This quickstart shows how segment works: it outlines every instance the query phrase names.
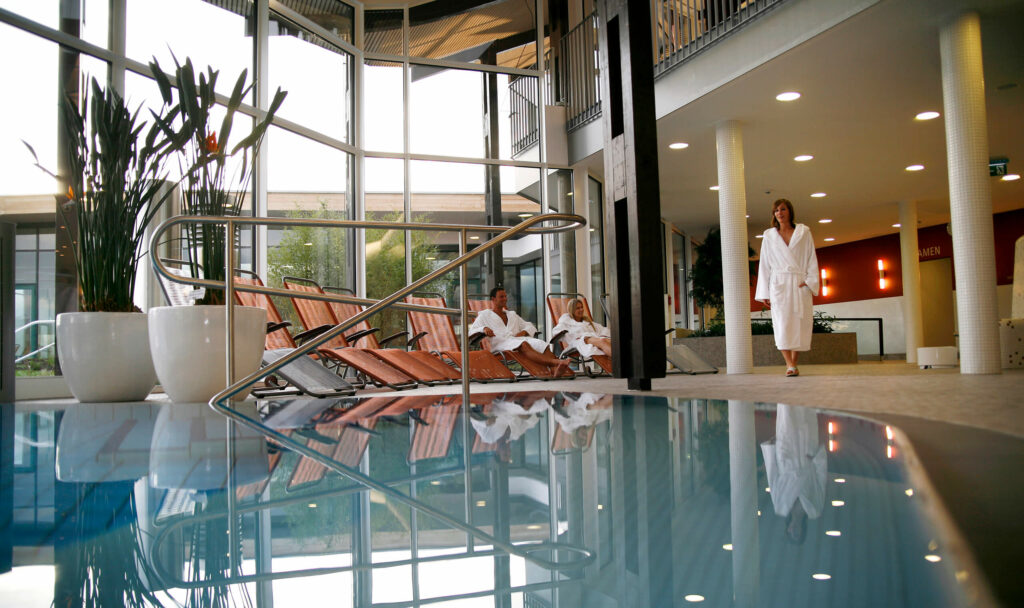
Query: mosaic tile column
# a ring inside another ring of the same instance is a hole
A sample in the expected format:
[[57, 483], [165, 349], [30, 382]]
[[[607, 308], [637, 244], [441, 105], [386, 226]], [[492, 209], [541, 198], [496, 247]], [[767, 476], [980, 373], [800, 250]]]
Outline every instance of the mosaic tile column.
[[749, 374], [753, 368], [750, 313], [750, 284], [746, 211], [745, 174], [741, 125], [735, 121], [727, 121], [718, 125], [716, 132], [719, 188], [719, 204], [722, 254], [727, 374]]
[[1000, 374], [1000, 357], [991, 194], [988, 171], [988, 146], [979, 16], [975, 13], [965, 13], [941, 28], [939, 35], [946, 137], [948, 174], [956, 288], [961, 374]]
[[917, 221], [917, 203], [913, 201], [900, 201], [899, 206], [900, 238], [903, 293], [902, 300], [903, 323], [905, 332], [906, 362], [917, 363], [917, 348], [922, 346], [923, 327], [922, 320], [922, 306], [920, 288], [920, 270]]

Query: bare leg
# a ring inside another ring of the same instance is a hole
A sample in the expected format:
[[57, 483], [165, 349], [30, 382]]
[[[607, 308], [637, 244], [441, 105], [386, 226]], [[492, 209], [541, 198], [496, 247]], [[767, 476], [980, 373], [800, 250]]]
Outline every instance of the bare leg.
[[565, 359], [560, 359], [554, 356], [550, 349], [546, 349], [543, 353], [539, 353], [527, 344], [523, 344], [515, 350], [529, 360], [542, 365], [555, 367], [555, 376], [568, 375], [569, 369], [569, 360]]
[[792, 353], [793, 351], [786, 349], [779, 350], [784, 358], [787, 368], [791, 368], [795, 367], [795, 363], [793, 359]]
[[612, 356], [611, 342], [609, 338], [602, 338], [588, 337], [583, 340], [586, 343], [594, 346], [601, 350], [604, 355], [608, 356]]

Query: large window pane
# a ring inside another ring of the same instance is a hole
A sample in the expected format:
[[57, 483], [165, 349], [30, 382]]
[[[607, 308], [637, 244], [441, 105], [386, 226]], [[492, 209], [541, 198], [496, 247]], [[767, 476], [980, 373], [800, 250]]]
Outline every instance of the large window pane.
[[352, 93], [352, 59], [350, 55], [321, 38], [298, 28], [287, 21], [278, 20], [271, 23], [270, 51], [269, 80], [271, 93], [279, 87], [289, 94], [277, 115], [303, 125], [339, 140], [349, 142]]
[[59, 29], [59, 12], [61, 0], [0, 0], [0, 7], [47, 26], [55, 29]]
[[588, 213], [591, 272], [591, 283], [592, 297], [594, 301], [591, 307], [595, 320], [601, 323], [605, 323], [605, 311], [601, 304], [605, 290], [604, 271], [603, 210], [603, 185], [593, 178], [588, 178]]
[[483, 119], [483, 77], [481, 73], [463, 70], [440, 70], [427, 66], [412, 66], [412, 81], [410, 91], [410, 151], [414, 153], [468, 157], [484, 157]]
[[251, 82], [253, 71], [253, 40], [246, 17], [252, 13], [252, 2], [245, 0], [223, 4], [236, 8], [240, 14], [201, 0], [181, 0], [171, 3], [148, 0], [127, 0], [127, 55], [146, 64], [155, 56], [165, 71], [172, 73], [175, 65], [172, 54], [182, 63], [190, 57], [197, 71], [205, 71], [208, 65], [221, 72], [216, 84], [217, 93], [229, 94], [242, 70], [247, 68]]
[[362, 98], [364, 102], [364, 146], [366, 150], [386, 152], [403, 152], [404, 125], [403, 90], [403, 66], [399, 63], [368, 61], [364, 67]]

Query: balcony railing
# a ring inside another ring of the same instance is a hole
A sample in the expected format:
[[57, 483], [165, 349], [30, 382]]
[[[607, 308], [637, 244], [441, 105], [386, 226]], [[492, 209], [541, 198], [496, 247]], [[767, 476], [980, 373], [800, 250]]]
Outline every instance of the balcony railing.
[[[785, 0], [651, 0], [653, 57], [655, 77], [659, 77], [701, 51]], [[598, 22], [596, 13], [586, 17], [560, 40], [558, 61], [546, 61], [550, 71], [547, 76], [548, 103], [563, 103], [567, 109], [567, 131], [571, 132], [601, 115], [597, 34]], [[536, 89], [524, 90], [525, 86], [516, 81], [511, 84], [513, 101], [512, 130], [516, 155], [536, 143]], [[518, 108], [517, 103], [522, 104], [522, 115]]]

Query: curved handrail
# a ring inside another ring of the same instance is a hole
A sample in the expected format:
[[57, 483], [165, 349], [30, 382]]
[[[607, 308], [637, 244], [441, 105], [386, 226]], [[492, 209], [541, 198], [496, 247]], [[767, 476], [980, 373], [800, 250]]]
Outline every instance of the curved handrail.
[[[162, 234], [172, 226], [183, 223], [224, 224], [228, 234], [232, 234], [237, 224], [275, 226], [305, 225], [322, 227], [391, 228], [410, 230], [455, 231], [460, 233], [460, 256], [372, 305], [328, 331], [306, 342], [288, 355], [232, 384], [213, 397], [209, 403], [212, 408], [230, 419], [249, 427], [300, 454], [348, 478], [479, 539], [508, 554], [521, 557], [549, 570], [558, 570], [583, 567], [595, 559], [594, 553], [588, 549], [560, 543], [546, 543], [542, 546], [520, 547], [503, 541], [400, 492], [352, 468], [339, 463], [279, 432], [229, 407], [230, 399], [245, 390], [259, 379], [281, 368], [364, 320], [393, 305], [403, 309], [424, 309], [430, 312], [440, 312], [432, 307], [416, 307], [406, 304], [396, 305], [398, 301], [439, 277], [457, 268], [464, 270], [466, 264], [507, 240], [523, 233], [532, 234], [555, 233], [578, 229], [586, 225], [586, 219], [576, 214], [542, 214], [527, 219], [512, 227], [306, 219], [256, 218], [204, 216], [178, 216], [162, 222], [154, 232], [151, 243], [151, 258], [155, 272], [173, 281], [189, 284], [224, 289], [225, 293], [227, 326], [227, 368], [229, 375], [233, 369], [233, 293], [236, 287], [233, 280], [234, 255], [233, 238], [226, 239], [224, 282], [174, 276], [163, 267], [156, 252]], [[563, 562], [541, 558], [531, 554], [541, 549], [554, 551], [561, 550], [582, 555], [579, 559]], [[467, 236], [469, 232], [500, 233], [471, 251], [467, 251]], [[272, 295], [290, 295], [283, 290], [239, 284], [237, 290]], [[468, 405], [468, 349], [463, 348], [463, 408]], [[463, 334], [466, 329], [466, 276], [461, 281]], [[347, 296], [325, 295], [315, 299], [347, 301]], [[553, 227], [533, 227], [546, 221], [567, 222]]]
[[[14, 360], [15, 363], [19, 363], [55, 346], [55, 343], [51, 342], [31, 352], [22, 355]], [[44, 319], [42, 320], [35, 320], [15, 329], [14, 333], [16, 334], [21, 331], [25, 330], [38, 325], [55, 325], [55, 321]]]

